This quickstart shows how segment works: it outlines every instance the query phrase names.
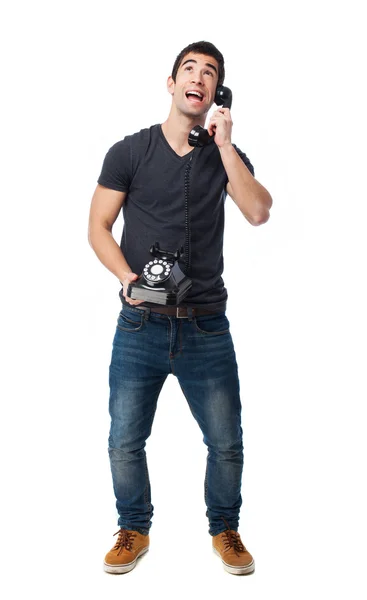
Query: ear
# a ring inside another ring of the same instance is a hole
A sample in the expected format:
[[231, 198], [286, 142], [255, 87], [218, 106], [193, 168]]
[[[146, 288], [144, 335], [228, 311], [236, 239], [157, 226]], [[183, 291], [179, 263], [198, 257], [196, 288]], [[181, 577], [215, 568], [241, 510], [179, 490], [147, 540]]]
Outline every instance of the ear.
[[168, 92], [172, 95], [174, 94], [175, 84], [175, 83], [173, 80], [172, 76], [169, 76], [167, 80], [167, 88]]

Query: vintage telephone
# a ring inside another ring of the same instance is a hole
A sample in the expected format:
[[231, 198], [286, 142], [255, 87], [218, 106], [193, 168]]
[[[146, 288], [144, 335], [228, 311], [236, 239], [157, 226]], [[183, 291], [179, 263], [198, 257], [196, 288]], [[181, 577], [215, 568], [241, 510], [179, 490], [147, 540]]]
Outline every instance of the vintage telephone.
[[[150, 247], [151, 260], [145, 264], [142, 275], [135, 281], [130, 283], [127, 290], [127, 296], [136, 299], [156, 304], [167, 305], [179, 305], [187, 294], [192, 285], [192, 281], [188, 277], [191, 266], [190, 238], [189, 195], [190, 174], [192, 158], [196, 148], [204, 146], [213, 142], [215, 135], [210, 136], [207, 129], [197, 125], [189, 133], [188, 142], [194, 149], [186, 166], [184, 190], [185, 198], [185, 246], [173, 252], [161, 250], [158, 241]], [[230, 89], [224, 86], [217, 86], [214, 103], [225, 108], [231, 108], [232, 102], [232, 93]], [[185, 255], [185, 274], [179, 266], [178, 260]]]
[[144, 266], [143, 273], [138, 280], [129, 284], [127, 292], [127, 295], [133, 299], [138, 299], [153, 303], [168, 305], [178, 305], [192, 286], [192, 282], [182, 271], [177, 262], [184, 253], [184, 248], [182, 247], [174, 252], [170, 252], [165, 250], [161, 250], [158, 241], [149, 248], [153, 259]]

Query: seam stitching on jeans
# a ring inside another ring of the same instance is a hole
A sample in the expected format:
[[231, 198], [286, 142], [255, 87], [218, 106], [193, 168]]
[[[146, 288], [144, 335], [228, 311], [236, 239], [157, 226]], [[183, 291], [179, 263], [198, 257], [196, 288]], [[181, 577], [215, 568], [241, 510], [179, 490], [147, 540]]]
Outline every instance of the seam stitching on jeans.
[[147, 521], [146, 527], [149, 529], [149, 525], [151, 517], [151, 503], [148, 498], [149, 480], [146, 453], [144, 457], [145, 471], [145, 475], [146, 483], [144, 493], [145, 502], [147, 506], [149, 514]]

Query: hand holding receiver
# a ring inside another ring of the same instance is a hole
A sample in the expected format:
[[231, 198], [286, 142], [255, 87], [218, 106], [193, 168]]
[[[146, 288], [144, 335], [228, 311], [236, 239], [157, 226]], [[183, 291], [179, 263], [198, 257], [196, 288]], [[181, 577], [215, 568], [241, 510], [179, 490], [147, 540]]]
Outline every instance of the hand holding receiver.
[[[194, 147], [197, 146], [201, 147], [213, 142], [215, 136], [211, 135], [209, 131], [198, 125], [191, 130], [189, 134], [188, 141], [189, 145]], [[223, 110], [224, 108], [230, 109], [232, 104], [232, 94], [231, 90], [227, 87], [223, 86], [219, 86], [216, 91], [214, 102], [217, 106], [222, 106]], [[229, 113], [229, 110], [224, 112]], [[215, 122], [210, 124], [215, 125]], [[220, 111], [221, 113], [224, 111]]]
[[208, 133], [215, 138], [214, 140], [219, 149], [227, 145], [232, 145], [231, 139], [232, 131], [232, 126], [233, 124], [229, 108], [220, 108], [213, 113], [208, 126]]

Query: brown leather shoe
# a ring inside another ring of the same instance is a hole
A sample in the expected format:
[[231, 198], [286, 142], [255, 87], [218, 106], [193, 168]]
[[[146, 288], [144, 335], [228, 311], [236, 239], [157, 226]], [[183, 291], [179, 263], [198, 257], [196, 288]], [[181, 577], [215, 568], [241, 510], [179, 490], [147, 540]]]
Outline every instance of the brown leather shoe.
[[149, 550], [149, 535], [143, 535], [136, 531], [124, 529], [122, 528], [113, 535], [119, 534], [115, 545], [106, 555], [104, 561], [104, 570], [109, 573], [119, 574], [127, 572], [133, 569], [136, 565], [137, 559]]
[[250, 553], [246, 549], [241, 540], [240, 534], [234, 530], [230, 530], [226, 522], [228, 528], [223, 532], [213, 537], [212, 545], [214, 553], [221, 557], [224, 568], [227, 572], [237, 575], [248, 574], [253, 572], [255, 568], [254, 560]]

